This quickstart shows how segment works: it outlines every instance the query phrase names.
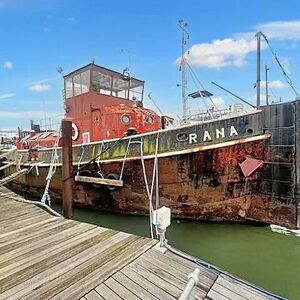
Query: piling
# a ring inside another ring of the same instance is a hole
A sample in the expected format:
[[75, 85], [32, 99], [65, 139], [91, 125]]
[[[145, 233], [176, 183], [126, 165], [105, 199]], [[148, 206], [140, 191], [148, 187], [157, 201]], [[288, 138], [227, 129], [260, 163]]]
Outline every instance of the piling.
[[74, 180], [72, 174], [73, 170], [73, 166], [72, 164], [73, 160], [72, 153], [72, 122], [67, 119], [62, 119], [62, 141], [63, 139], [62, 148], [63, 146], [62, 155], [62, 168], [63, 200], [63, 213], [65, 217], [69, 219], [73, 219], [73, 190]]

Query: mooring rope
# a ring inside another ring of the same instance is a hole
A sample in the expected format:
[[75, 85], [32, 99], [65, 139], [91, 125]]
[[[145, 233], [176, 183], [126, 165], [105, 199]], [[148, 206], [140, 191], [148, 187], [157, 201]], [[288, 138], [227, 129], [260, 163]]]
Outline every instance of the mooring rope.
[[[144, 148], [143, 150], [144, 145], [143, 141], [132, 141], [130, 137], [126, 149], [122, 164], [119, 180], [122, 180], [126, 161], [128, 155], [129, 149], [131, 144], [140, 144], [140, 151], [142, 170], [149, 204], [149, 222], [150, 234], [152, 239], [154, 238], [153, 227], [153, 210], [154, 212], [152, 200], [153, 199], [154, 183], [156, 184], [156, 209], [160, 208], [159, 207], [159, 192], [158, 169], [158, 147], [159, 137], [159, 133], [158, 131], [156, 139], [155, 152], [153, 168], [152, 175], [152, 179], [150, 187], [148, 182], [145, 164], [144, 153]], [[156, 229], [156, 237], [157, 235], [157, 227]]]
[[51, 205], [51, 198], [49, 192], [50, 185], [52, 178], [55, 173], [57, 168], [57, 164], [59, 161], [58, 153], [57, 149], [59, 144], [59, 140], [61, 136], [61, 127], [58, 132], [57, 138], [54, 145], [51, 155], [50, 165], [49, 167], [48, 174], [46, 178], [46, 184], [45, 189], [43, 195], [41, 199], [41, 203], [45, 204], [47, 200], [49, 208]]
[[0, 196], [4, 196], [5, 197], [16, 201], [25, 203], [30, 204], [32, 204], [40, 206], [46, 210], [53, 215], [57, 217], [64, 217], [61, 215], [50, 207], [44, 203], [37, 201], [27, 200], [20, 197], [13, 196], [14, 194], [15, 193], [11, 192], [6, 193], [0, 192]]

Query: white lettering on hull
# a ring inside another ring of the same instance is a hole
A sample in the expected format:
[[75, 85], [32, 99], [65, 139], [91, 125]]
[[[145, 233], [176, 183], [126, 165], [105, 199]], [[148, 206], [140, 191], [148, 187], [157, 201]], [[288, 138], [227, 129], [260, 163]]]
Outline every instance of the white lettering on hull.
[[[210, 141], [214, 140], [213, 139], [212, 136], [214, 137], [215, 137], [216, 140], [221, 139], [226, 137], [226, 133], [224, 128], [220, 128], [222, 129], [216, 129], [214, 133], [216, 134], [214, 135], [212, 135], [212, 132], [210, 132], [207, 130], [204, 131], [203, 136], [203, 142]], [[198, 137], [197, 133], [190, 133], [189, 136], [189, 144], [196, 143], [198, 143]], [[230, 137], [234, 136], [238, 136], [238, 133], [235, 127], [233, 126], [232, 125], [228, 131]]]
[[212, 140], [210, 135], [208, 131], [206, 131], [205, 130], [204, 135], [203, 141], [210, 140]]
[[197, 143], [197, 134], [195, 133], [190, 133], [189, 136], [189, 141], [190, 145], [192, 143]]
[[231, 126], [230, 132], [230, 136], [237, 135], [238, 135], [238, 134], [234, 126]]
[[220, 134], [222, 139], [223, 138], [225, 137], [225, 132], [224, 128], [221, 128], [221, 130], [217, 129], [216, 130], [216, 139], [219, 139], [220, 138]]

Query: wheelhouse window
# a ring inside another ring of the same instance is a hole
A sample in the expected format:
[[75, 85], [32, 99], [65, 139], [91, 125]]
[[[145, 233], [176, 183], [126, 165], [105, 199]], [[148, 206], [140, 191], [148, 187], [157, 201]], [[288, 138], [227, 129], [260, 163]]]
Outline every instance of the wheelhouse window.
[[65, 94], [66, 98], [74, 97], [73, 96], [73, 83], [72, 78], [69, 78], [65, 80]]
[[125, 76], [119, 73], [114, 72], [110, 72], [103, 70], [94, 70], [92, 74], [92, 91], [102, 94], [109, 95], [125, 99], [133, 100], [138, 101], [142, 101], [143, 93], [144, 82], [128, 77], [130, 76]]
[[95, 92], [107, 95], [111, 95], [112, 82], [112, 78], [110, 75], [102, 74], [101, 72], [97, 71], [93, 71], [92, 80], [92, 90]]
[[69, 98], [83, 94], [92, 91], [100, 94], [112, 96], [130, 100], [135, 101], [143, 101], [143, 96], [144, 82], [140, 80], [130, 77], [129, 72], [124, 70], [123, 74], [92, 64], [73, 72], [65, 76], [65, 97]]
[[90, 70], [87, 70], [82, 72], [78, 73], [71, 77], [65, 79], [65, 94], [66, 98], [68, 98], [86, 93], [89, 91], [90, 79]]

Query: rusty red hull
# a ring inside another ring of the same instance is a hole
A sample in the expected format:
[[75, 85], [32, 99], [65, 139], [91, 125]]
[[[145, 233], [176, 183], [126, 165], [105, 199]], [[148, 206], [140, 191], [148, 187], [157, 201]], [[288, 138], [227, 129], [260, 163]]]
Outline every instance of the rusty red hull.
[[[186, 154], [159, 158], [159, 184], [160, 206], [164, 205], [171, 208], [173, 216], [179, 218], [218, 221], [253, 221], [277, 224], [290, 227], [296, 227], [296, 210], [294, 205], [275, 201], [261, 193], [264, 186], [261, 174], [263, 167], [257, 170], [247, 178], [244, 177], [239, 165], [247, 155], [266, 161], [269, 156], [269, 148], [266, 141], [257, 141], [244, 144], [237, 144], [232, 146]], [[81, 183], [77, 182], [74, 191], [74, 200], [77, 205], [93, 207], [109, 211], [134, 214], [147, 214], [149, 205], [142, 168], [141, 160], [132, 160], [126, 162], [123, 176], [124, 186], [111, 191], [107, 187]], [[48, 168], [39, 168], [39, 177], [31, 172], [17, 182], [11, 183], [10, 187], [15, 191], [28, 194], [32, 196], [41, 197], [44, 189]], [[60, 200], [62, 194], [61, 169], [59, 167], [52, 180], [50, 193], [53, 199]], [[102, 164], [101, 169], [105, 174], [112, 173], [119, 174], [122, 162], [113, 162]], [[154, 159], [147, 159], [145, 164], [148, 182], [151, 182]], [[93, 173], [93, 165], [89, 170]]]

